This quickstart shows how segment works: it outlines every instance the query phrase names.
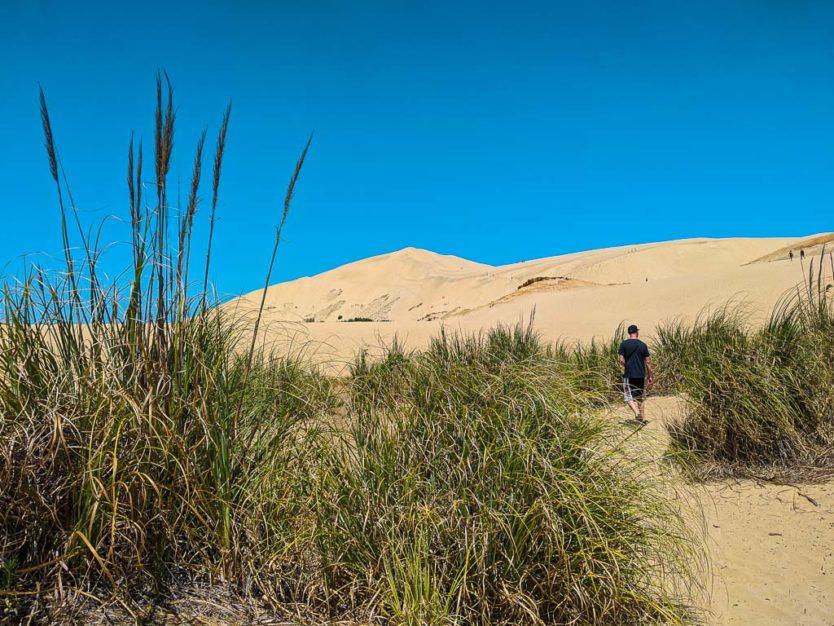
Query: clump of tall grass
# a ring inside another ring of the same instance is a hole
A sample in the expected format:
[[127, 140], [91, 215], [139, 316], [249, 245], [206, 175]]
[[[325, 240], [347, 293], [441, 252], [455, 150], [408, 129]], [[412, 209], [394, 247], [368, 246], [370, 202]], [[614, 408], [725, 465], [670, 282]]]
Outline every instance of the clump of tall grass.
[[789, 474], [806, 475], [834, 467], [834, 303], [831, 284], [824, 278], [821, 255], [816, 271], [812, 262], [807, 283], [786, 295], [775, 307], [766, 326], [753, 330], [737, 308], [725, 308], [701, 317], [690, 327], [678, 323], [668, 324], [658, 330], [661, 359], [660, 371], [674, 379], [674, 387], [686, 395], [688, 408], [684, 420], [669, 427], [674, 446], [693, 452], [696, 472], [704, 476]]
[[354, 370], [354, 388], [363, 390], [358, 402], [350, 404], [354, 419], [347, 434], [324, 455], [316, 507], [317, 541], [327, 588], [334, 602], [361, 604], [398, 624], [596, 623], [613, 624], [652, 622], [679, 623], [686, 618], [687, 585], [693, 581], [697, 551], [671, 498], [636, 458], [625, 454], [611, 438], [610, 424], [595, 411], [592, 399], [566, 382], [530, 325], [511, 328], [499, 327], [479, 336], [441, 333], [424, 353], [412, 355], [404, 368], [397, 364], [400, 390], [396, 397], [376, 394], [369, 403], [364, 378], [375, 380], [379, 372], [365, 366]]
[[395, 335], [390, 344], [384, 347], [383, 356], [378, 359], [372, 359], [366, 349], [359, 350], [349, 368], [349, 393], [352, 404], [358, 411], [366, 411], [378, 406], [389, 406], [397, 402], [406, 389], [415, 354], [405, 349], [400, 339]]
[[[0, 558], [3, 568], [3, 595], [23, 603], [42, 594], [60, 599], [67, 588], [127, 595], [135, 589], [158, 589], [183, 575], [217, 577], [266, 592], [275, 589], [271, 576], [285, 565], [281, 556], [293, 539], [308, 452], [303, 440], [313, 432], [315, 420], [337, 403], [327, 381], [294, 362], [265, 354], [244, 332], [209, 302], [207, 286], [213, 228], [210, 232], [201, 291], [189, 294], [192, 232], [199, 201], [205, 133], [198, 140], [187, 202], [178, 215], [169, 203], [167, 181], [174, 144], [175, 111], [171, 83], [158, 77], [151, 197], [147, 198], [142, 144], [127, 151], [132, 263], [125, 280], [108, 283], [98, 270], [100, 249], [82, 228], [60, 163], [45, 98], [41, 92], [41, 109], [50, 174], [57, 188], [64, 259], [64, 271], [54, 274], [37, 267], [3, 285], [0, 337]], [[213, 227], [230, 111], [222, 119], [213, 163], [210, 220]], [[290, 184], [284, 215], [303, 160], [302, 155]]]
[[654, 349], [652, 356], [655, 366], [657, 387], [669, 393], [681, 393], [686, 391], [685, 373], [697, 370], [706, 365], [705, 374], [710, 373], [709, 363], [714, 359], [730, 353], [736, 353], [741, 345], [747, 343], [750, 325], [746, 312], [740, 303], [730, 302], [716, 309], [703, 311], [690, 323], [680, 319], [671, 320], [659, 325], [655, 331]]

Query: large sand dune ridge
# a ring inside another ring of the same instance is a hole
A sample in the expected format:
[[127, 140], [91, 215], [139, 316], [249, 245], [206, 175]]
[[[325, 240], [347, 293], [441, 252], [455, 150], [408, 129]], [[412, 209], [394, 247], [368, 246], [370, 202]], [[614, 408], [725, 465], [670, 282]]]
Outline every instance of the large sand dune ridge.
[[[754, 321], [763, 319], [784, 293], [802, 282], [813, 259], [816, 264], [822, 243], [834, 241], [832, 234], [803, 238], [766, 238], [690, 239], [579, 252], [496, 267], [413, 248], [365, 259], [313, 276], [271, 286], [267, 290], [264, 322], [276, 338], [291, 336], [321, 361], [345, 362], [361, 347], [372, 347], [391, 341], [395, 335], [409, 347], [420, 348], [442, 326], [474, 332], [499, 322], [514, 323], [535, 313], [536, 328], [546, 339], [581, 340], [610, 337], [621, 322], [637, 323], [649, 338], [658, 323], [675, 318], [693, 318], [706, 308], [720, 306], [730, 301], [743, 305]], [[245, 295], [225, 305], [244, 315], [253, 315], [260, 302], [262, 290]], [[799, 250], [809, 249], [804, 261], [799, 260]], [[360, 318], [373, 322], [349, 322]], [[796, 252], [791, 262], [788, 251]]]

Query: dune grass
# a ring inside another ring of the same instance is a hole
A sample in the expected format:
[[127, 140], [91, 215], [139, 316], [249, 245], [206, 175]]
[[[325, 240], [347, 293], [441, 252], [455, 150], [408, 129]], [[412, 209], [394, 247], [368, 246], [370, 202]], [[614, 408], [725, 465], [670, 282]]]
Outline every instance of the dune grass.
[[607, 340], [592, 339], [589, 343], [576, 342], [571, 344], [560, 342], [548, 347], [549, 353], [555, 362], [559, 363], [568, 380], [580, 390], [588, 393], [602, 404], [607, 404], [622, 397], [622, 369], [618, 362], [618, 352], [620, 343], [625, 337], [625, 327], [621, 323], [611, 338]]
[[811, 262], [807, 283], [788, 294], [777, 304], [764, 328], [752, 328], [738, 307], [728, 307], [700, 316], [690, 327], [680, 323], [667, 324], [658, 330], [659, 366], [670, 389], [683, 393], [687, 399], [687, 413], [684, 420], [669, 427], [674, 447], [691, 452], [695, 474], [706, 477], [754, 475], [758, 476], [809, 477], [834, 470], [834, 304], [831, 284], [824, 278], [823, 261], [829, 261], [834, 271], [834, 261], [823, 253], [815, 266]]
[[318, 501], [321, 549], [330, 593], [376, 603], [378, 612], [399, 624], [624, 623], [680, 623], [691, 617], [686, 606], [701, 561], [694, 535], [690, 534], [667, 486], [632, 449], [626, 453], [610, 421], [595, 410], [602, 400], [574, 380], [527, 324], [512, 328], [498, 327], [478, 336], [441, 333], [422, 354], [405, 355], [396, 349], [371, 367], [361, 360], [354, 369], [351, 411], [356, 415], [350, 431], [327, 457], [321, 490], [335, 495]]
[[[187, 204], [179, 215], [169, 205], [167, 183], [174, 143], [175, 110], [170, 82], [158, 80], [152, 197], [145, 197], [142, 146], [128, 154], [132, 264], [120, 280], [108, 281], [97, 271], [101, 248], [81, 227], [59, 160], [45, 99], [42, 112], [50, 173], [57, 187], [66, 267], [58, 274], [37, 267], [3, 285], [0, 336], [0, 589], [7, 620], [73, 621], [73, 598], [119, 603], [138, 622], [152, 619], [136, 595], [164, 594], [189, 581], [220, 581], [275, 608], [291, 606], [320, 620], [353, 619], [395, 624], [626, 623], [679, 623], [687, 620], [702, 554], [673, 492], [648, 462], [622, 446], [622, 436], [598, 411], [605, 402], [609, 373], [595, 373], [612, 348], [607, 344], [579, 354], [544, 345], [529, 325], [493, 329], [480, 336], [441, 333], [423, 353], [408, 353], [395, 340], [381, 362], [358, 355], [349, 380], [333, 382], [297, 360], [273, 356], [258, 344], [258, 317], [253, 329], [225, 317], [207, 294], [211, 244], [230, 109], [225, 112], [218, 137], [211, 182], [210, 238], [203, 277], [190, 277], [193, 222], [198, 212], [205, 134], [198, 140]], [[305, 148], [292, 175], [266, 277], [268, 284]]]
[[[260, 577], [271, 574], [288, 542], [282, 536], [297, 504], [305, 447], [297, 442], [314, 430], [308, 423], [337, 403], [327, 381], [292, 361], [269, 356], [252, 341], [248, 353], [244, 348], [250, 337], [213, 307], [207, 292], [208, 276], [202, 277], [203, 289], [191, 294], [190, 258], [193, 224], [198, 205], [205, 134], [198, 140], [187, 205], [177, 214], [169, 205], [167, 183], [173, 148], [175, 116], [171, 83], [158, 77], [152, 197], [144, 198], [143, 150], [130, 145], [128, 164], [132, 265], [120, 280], [108, 282], [97, 271], [101, 248], [82, 228], [59, 159], [45, 98], [41, 92], [41, 109], [50, 174], [57, 188], [65, 265], [62, 272], [49, 272], [37, 266], [3, 284], [0, 335], [0, 556], [3, 567], [3, 596], [15, 599], [15, 616], [36, 610], [41, 594], [61, 599], [65, 589], [125, 591], [163, 588], [183, 574], [212, 576], [263, 589]], [[221, 124], [214, 161], [211, 214], [213, 225], [230, 112], [227, 108]], [[290, 183], [285, 212], [303, 160], [303, 153]], [[205, 266], [208, 273], [212, 231]]]

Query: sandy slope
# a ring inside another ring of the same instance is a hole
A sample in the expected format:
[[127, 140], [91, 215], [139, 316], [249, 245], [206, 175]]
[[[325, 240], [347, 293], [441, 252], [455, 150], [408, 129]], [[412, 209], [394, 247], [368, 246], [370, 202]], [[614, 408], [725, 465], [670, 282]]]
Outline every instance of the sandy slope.
[[[285, 341], [288, 336], [324, 361], [343, 362], [351, 358], [358, 347], [390, 342], [395, 334], [411, 347], [421, 347], [442, 325], [474, 332], [497, 322], [513, 323], [535, 312], [537, 329], [548, 339], [584, 340], [612, 335], [621, 322], [637, 322], [648, 337], [659, 322], [680, 316], [693, 317], [706, 306], [723, 304], [730, 299], [745, 302], [754, 317], [762, 317], [785, 291], [801, 281], [811, 259], [788, 261], [785, 250], [803, 247], [803, 240], [792, 238], [764, 239], [694, 239], [590, 251], [495, 267], [412, 248], [359, 261], [318, 275], [269, 287], [264, 318], [275, 340]], [[260, 301], [259, 290], [226, 305], [250, 316]], [[354, 318], [370, 318], [376, 322], [345, 322]]]

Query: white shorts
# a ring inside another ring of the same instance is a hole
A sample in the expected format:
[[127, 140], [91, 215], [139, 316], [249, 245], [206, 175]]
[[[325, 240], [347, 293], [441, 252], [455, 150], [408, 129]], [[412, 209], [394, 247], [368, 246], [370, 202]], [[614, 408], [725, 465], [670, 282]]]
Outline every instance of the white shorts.
[[624, 377], [623, 382], [624, 402], [641, 401], [644, 399], [645, 385], [645, 378], [632, 378]]

